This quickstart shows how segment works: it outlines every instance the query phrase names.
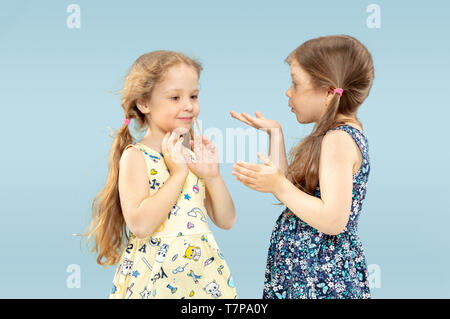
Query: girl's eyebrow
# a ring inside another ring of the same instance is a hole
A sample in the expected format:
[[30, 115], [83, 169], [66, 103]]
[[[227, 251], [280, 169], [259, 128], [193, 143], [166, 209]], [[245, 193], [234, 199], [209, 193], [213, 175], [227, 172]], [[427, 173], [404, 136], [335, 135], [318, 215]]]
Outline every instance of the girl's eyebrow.
[[[178, 92], [182, 92], [183, 90], [184, 89], [174, 88], [172, 89], [166, 90], [165, 94], [166, 93], [175, 91]], [[193, 90], [191, 91], [193, 92], [199, 92], [199, 89], [195, 89]]]

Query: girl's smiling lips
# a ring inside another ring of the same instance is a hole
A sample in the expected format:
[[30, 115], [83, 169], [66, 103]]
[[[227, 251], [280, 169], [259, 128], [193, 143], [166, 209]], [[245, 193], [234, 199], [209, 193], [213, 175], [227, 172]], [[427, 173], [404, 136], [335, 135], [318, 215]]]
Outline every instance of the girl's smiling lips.
[[192, 121], [193, 117], [181, 117], [177, 118], [180, 119], [180, 120], [189, 122]]

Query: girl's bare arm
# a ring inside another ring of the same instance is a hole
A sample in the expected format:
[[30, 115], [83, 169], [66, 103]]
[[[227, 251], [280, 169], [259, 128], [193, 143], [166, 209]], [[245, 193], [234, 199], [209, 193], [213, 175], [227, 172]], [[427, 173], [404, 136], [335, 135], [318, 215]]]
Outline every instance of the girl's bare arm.
[[126, 223], [130, 230], [139, 238], [144, 238], [150, 235], [162, 224], [177, 201], [187, 176], [185, 173], [176, 173], [170, 176], [160, 188], [157, 192], [150, 196], [149, 183], [146, 164], [141, 152], [132, 147], [124, 151], [120, 161], [119, 180], [119, 192], [123, 215]]
[[206, 195], [205, 202], [205, 206], [211, 219], [215, 225], [223, 229], [231, 229], [234, 224], [236, 220], [236, 216], [234, 204], [230, 194], [227, 188], [221, 175], [213, 178], [209, 178], [205, 179], [205, 191]]
[[268, 156], [276, 166], [280, 169], [284, 176], [286, 176], [288, 167], [288, 163], [286, 153], [283, 133], [280, 125], [279, 127], [275, 127], [268, 130], [269, 140], [269, 152]]
[[302, 220], [311, 226], [322, 232], [332, 235], [336, 235], [343, 231], [348, 221], [351, 208], [353, 183], [353, 167], [358, 158], [353, 139], [345, 132], [341, 131], [332, 131], [325, 135], [322, 142], [321, 152], [319, 166], [319, 174], [321, 199], [310, 195], [300, 190], [285, 178], [281, 178], [280, 183], [273, 194], [282, 202], [296, 215]]

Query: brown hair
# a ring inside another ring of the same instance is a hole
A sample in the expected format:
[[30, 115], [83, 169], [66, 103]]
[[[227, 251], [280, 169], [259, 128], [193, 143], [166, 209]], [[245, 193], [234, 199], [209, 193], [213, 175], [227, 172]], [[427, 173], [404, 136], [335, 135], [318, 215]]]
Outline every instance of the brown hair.
[[310, 135], [301, 141], [298, 145], [291, 149], [289, 156], [290, 163], [287, 172], [287, 177], [296, 187], [313, 196], [318, 183], [319, 160], [322, 140], [328, 130], [343, 124], [344, 120], [336, 120], [337, 115], [356, 115], [356, 111], [368, 95], [374, 79], [374, 68], [371, 55], [365, 46], [353, 37], [345, 35], [338, 35], [314, 38], [305, 42], [295, 49], [285, 60], [289, 65], [294, 60], [309, 74], [314, 88], [332, 89], [343, 88], [342, 98], [339, 94], [334, 94], [326, 111], [314, 127]]
[[[87, 243], [93, 234], [95, 238], [95, 244], [91, 251], [98, 254], [97, 263], [104, 266], [110, 266], [115, 264], [119, 261], [123, 248], [124, 238], [129, 239], [126, 230], [126, 225], [121, 208], [118, 188], [119, 162], [122, 154], [126, 146], [134, 141], [127, 125], [122, 125], [114, 138], [109, 155], [109, 168], [106, 185], [95, 197], [92, 204], [92, 218], [90, 226], [83, 236], [87, 238]], [[155, 84], [161, 81], [167, 69], [179, 63], [183, 63], [194, 68], [199, 77], [202, 67], [199, 62], [180, 53], [171, 51], [160, 50], [147, 53], [141, 56], [134, 62], [125, 78], [122, 94], [121, 105], [124, 111], [124, 116], [129, 119], [135, 119], [140, 129], [144, 128], [146, 124], [146, 116], [136, 107], [136, 101], [142, 98], [145, 99], [150, 97]], [[189, 132], [191, 137], [193, 136], [192, 127]], [[188, 140], [185, 144], [190, 145]]]

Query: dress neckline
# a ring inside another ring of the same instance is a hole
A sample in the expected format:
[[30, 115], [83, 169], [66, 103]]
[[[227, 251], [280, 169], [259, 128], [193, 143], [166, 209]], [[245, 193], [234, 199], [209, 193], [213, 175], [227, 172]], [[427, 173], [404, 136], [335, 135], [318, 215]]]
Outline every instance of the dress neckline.
[[135, 143], [135, 144], [143, 146], [145, 149], [150, 151], [159, 155], [162, 155], [162, 153], [157, 151], [142, 143], [139, 142]]
[[343, 126], [346, 126], [357, 131], [362, 135], [365, 137], [364, 131], [362, 131], [355, 127], [348, 124], [343, 124], [337, 127]]
[[[163, 154], [162, 153], [155, 150], [144, 144], [140, 142], [136, 142], [135, 144], [137, 145], [141, 145], [142, 146], [147, 150], [151, 151], [152, 152], [160, 155], [163, 156]], [[188, 153], [194, 154], [193, 151], [187, 148], [184, 148], [190, 152]]]

